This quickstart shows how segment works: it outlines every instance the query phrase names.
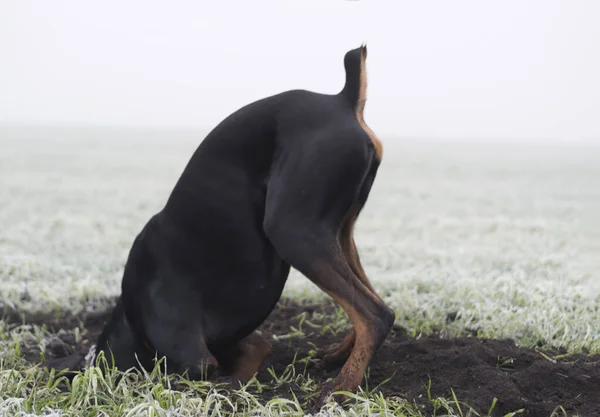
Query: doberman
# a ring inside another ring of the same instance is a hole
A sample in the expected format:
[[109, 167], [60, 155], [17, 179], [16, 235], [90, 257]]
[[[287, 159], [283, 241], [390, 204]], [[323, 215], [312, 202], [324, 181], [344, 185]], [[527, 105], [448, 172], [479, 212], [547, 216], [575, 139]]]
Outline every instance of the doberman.
[[134, 241], [125, 266], [121, 296], [95, 347], [117, 368], [123, 370], [139, 366], [152, 370], [155, 357], [165, 357], [170, 371], [187, 374], [190, 379], [210, 378], [215, 372], [243, 381], [252, 378], [271, 351], [270, 343], [255, 330], [272, 311], [280, 298], [291, 267], [295, 268], [341, 305], [353, 324], [353, 329], [340, 344], [321, 353], [321, 365], [329, 369], [344, 364], [337, 378], [323, 390], [322, 399], [337, 390], [356, 391], [375, 352], [387, 336], [395, 319], [395, 314], [376, 293], [361, 265], [353, 236], [354, 224], [368, 197], [382, 158], [382, 144], [363, 120], [367, 82], [365, 65], [367, 50], [365, 45], [346, 53], [343, 59], [347, 78], [340, 94], [328, 95], [301, 90], [292, 90], [259, 100], [236, 111], [219, 124], [200, 144], [187, 165], [162, 210], [151, 218]]

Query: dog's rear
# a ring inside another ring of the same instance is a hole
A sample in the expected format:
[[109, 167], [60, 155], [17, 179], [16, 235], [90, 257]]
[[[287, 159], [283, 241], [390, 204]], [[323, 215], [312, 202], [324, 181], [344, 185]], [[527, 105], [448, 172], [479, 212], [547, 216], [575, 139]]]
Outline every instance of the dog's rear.
[[343, 307], [353, 325], [353, 329], [339, 346], [332, 348], [323, 355], [324, 365], [345, 364], [331, 387], [322, 393], [326, 395], [333, 391], [355, 391], [360, 383], [374, 353], [385, 339], [395, 319], [395, 314], [376, 293], [361, 265], [353, 236], [354, 224], [368, 197], [382, 157], [382, 144], [364, 122], [363, 111], [366, 99], [366, 46], [347, 52], [345, 57], [346, 83], [338, 97], [340, 101], [337, 111], [328, 113], [332, 123], [305, 135], [302, 141], [288, 145], [293, 153], [311, 156], [298, 164], [291, 163], [275, 165], [269, 181], [265, 215], [265, 232], [283, 259], [302, 273]]

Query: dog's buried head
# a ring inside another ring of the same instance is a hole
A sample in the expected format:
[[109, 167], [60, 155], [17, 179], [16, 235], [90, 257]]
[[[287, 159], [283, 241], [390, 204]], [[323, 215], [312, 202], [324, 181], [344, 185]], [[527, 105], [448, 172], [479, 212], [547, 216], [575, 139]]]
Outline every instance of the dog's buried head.
[[365, 66], [367, 48], [363, 46], [345, 54], [346, 82], [340, 94], [328, 95], [301, 90], [289, 91], [257, 101], [240, 109], [225, 119], [207, 136], [194, 153], [162, 210], [151, 218], [136, 238], [127, 258], [119, 301], [97, 344], [97, 350], [119, 369], [141, 366], [149, 369], [154, 366], [154, 357], [165, 357], [170, 371], [187, 374], [190, 379], [210, 378], [215, 372], [242, 380], [251, 378], [270, 351], [270, 343], [255, 331], [273, 309], [280, 297], [291, 267], [296, 268], [343, 307], [354, 327], [340, 345], [321, 353], [321, 364], [326, 367], [343, 366], [333, 385], [324, 390], [325, 395], [335, 390], [356, 391], [375, 351], [387, 336], [395, 317], [374, 290], [361, 265], [353, 237], [353, 226], [367, 199], [382, 157], [382, 145], [363, 119], [367, 82]]

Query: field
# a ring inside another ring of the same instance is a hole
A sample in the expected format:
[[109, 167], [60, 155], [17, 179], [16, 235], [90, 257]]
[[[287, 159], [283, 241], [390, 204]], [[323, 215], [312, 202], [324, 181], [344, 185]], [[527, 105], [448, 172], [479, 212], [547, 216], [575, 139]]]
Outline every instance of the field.
[[[358, 222], [356, 240], [365, 269], [382, 296], [398, 314], [395, 328], [375, 359], [362, 390], [342, 407], [329, 403], [320, 415], [465, 416], [469, 415], [600, 416], [600, 146], [589, 143], [479, 143], [384, 139], [385, 157], [369, 201]], [[102, 376], [93, 366], [70, 382], [43, 366], [86, 354], [119, 292], [122, 267], [133, 239], [150, 215], [159, 210], [203, 134], [194, 132], [91, 129], [4, 129], [0, 131], [0, 315], [0, 416], [52, 415], [56, 416], [305, 415], [320, 385], [337, 373], [321, 371], [312, 359], [316, 348], [340, 341], [348, 327], [347, 317], [299, 273], [293, 271], [280, 304], [261, 329], [274, 344], [274, 352], [255, 379], [243, 387], [221, 383], [191, 382], [175, 376], [130, 374], [117, 382], [116, 375]]]

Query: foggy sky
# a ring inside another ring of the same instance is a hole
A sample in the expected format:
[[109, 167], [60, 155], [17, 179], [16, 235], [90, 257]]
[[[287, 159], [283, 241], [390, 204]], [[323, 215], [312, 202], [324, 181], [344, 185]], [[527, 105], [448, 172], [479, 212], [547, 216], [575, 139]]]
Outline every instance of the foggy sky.
[[302, 88], [324, 93], [336, 93], [344, 86], [343, 56], [346, 51], [367, 42], [369, 84], [366, 120], [376, 133], [402, 137], [600, 140], [600, 1], [532, 1], [341, 1], [160, 1], [53, 1], [0, 0], [0, 123], [63, 123], [112, 125], [171, 126], [211, 128], [231, 112], [254, 100], [289, 89]]

